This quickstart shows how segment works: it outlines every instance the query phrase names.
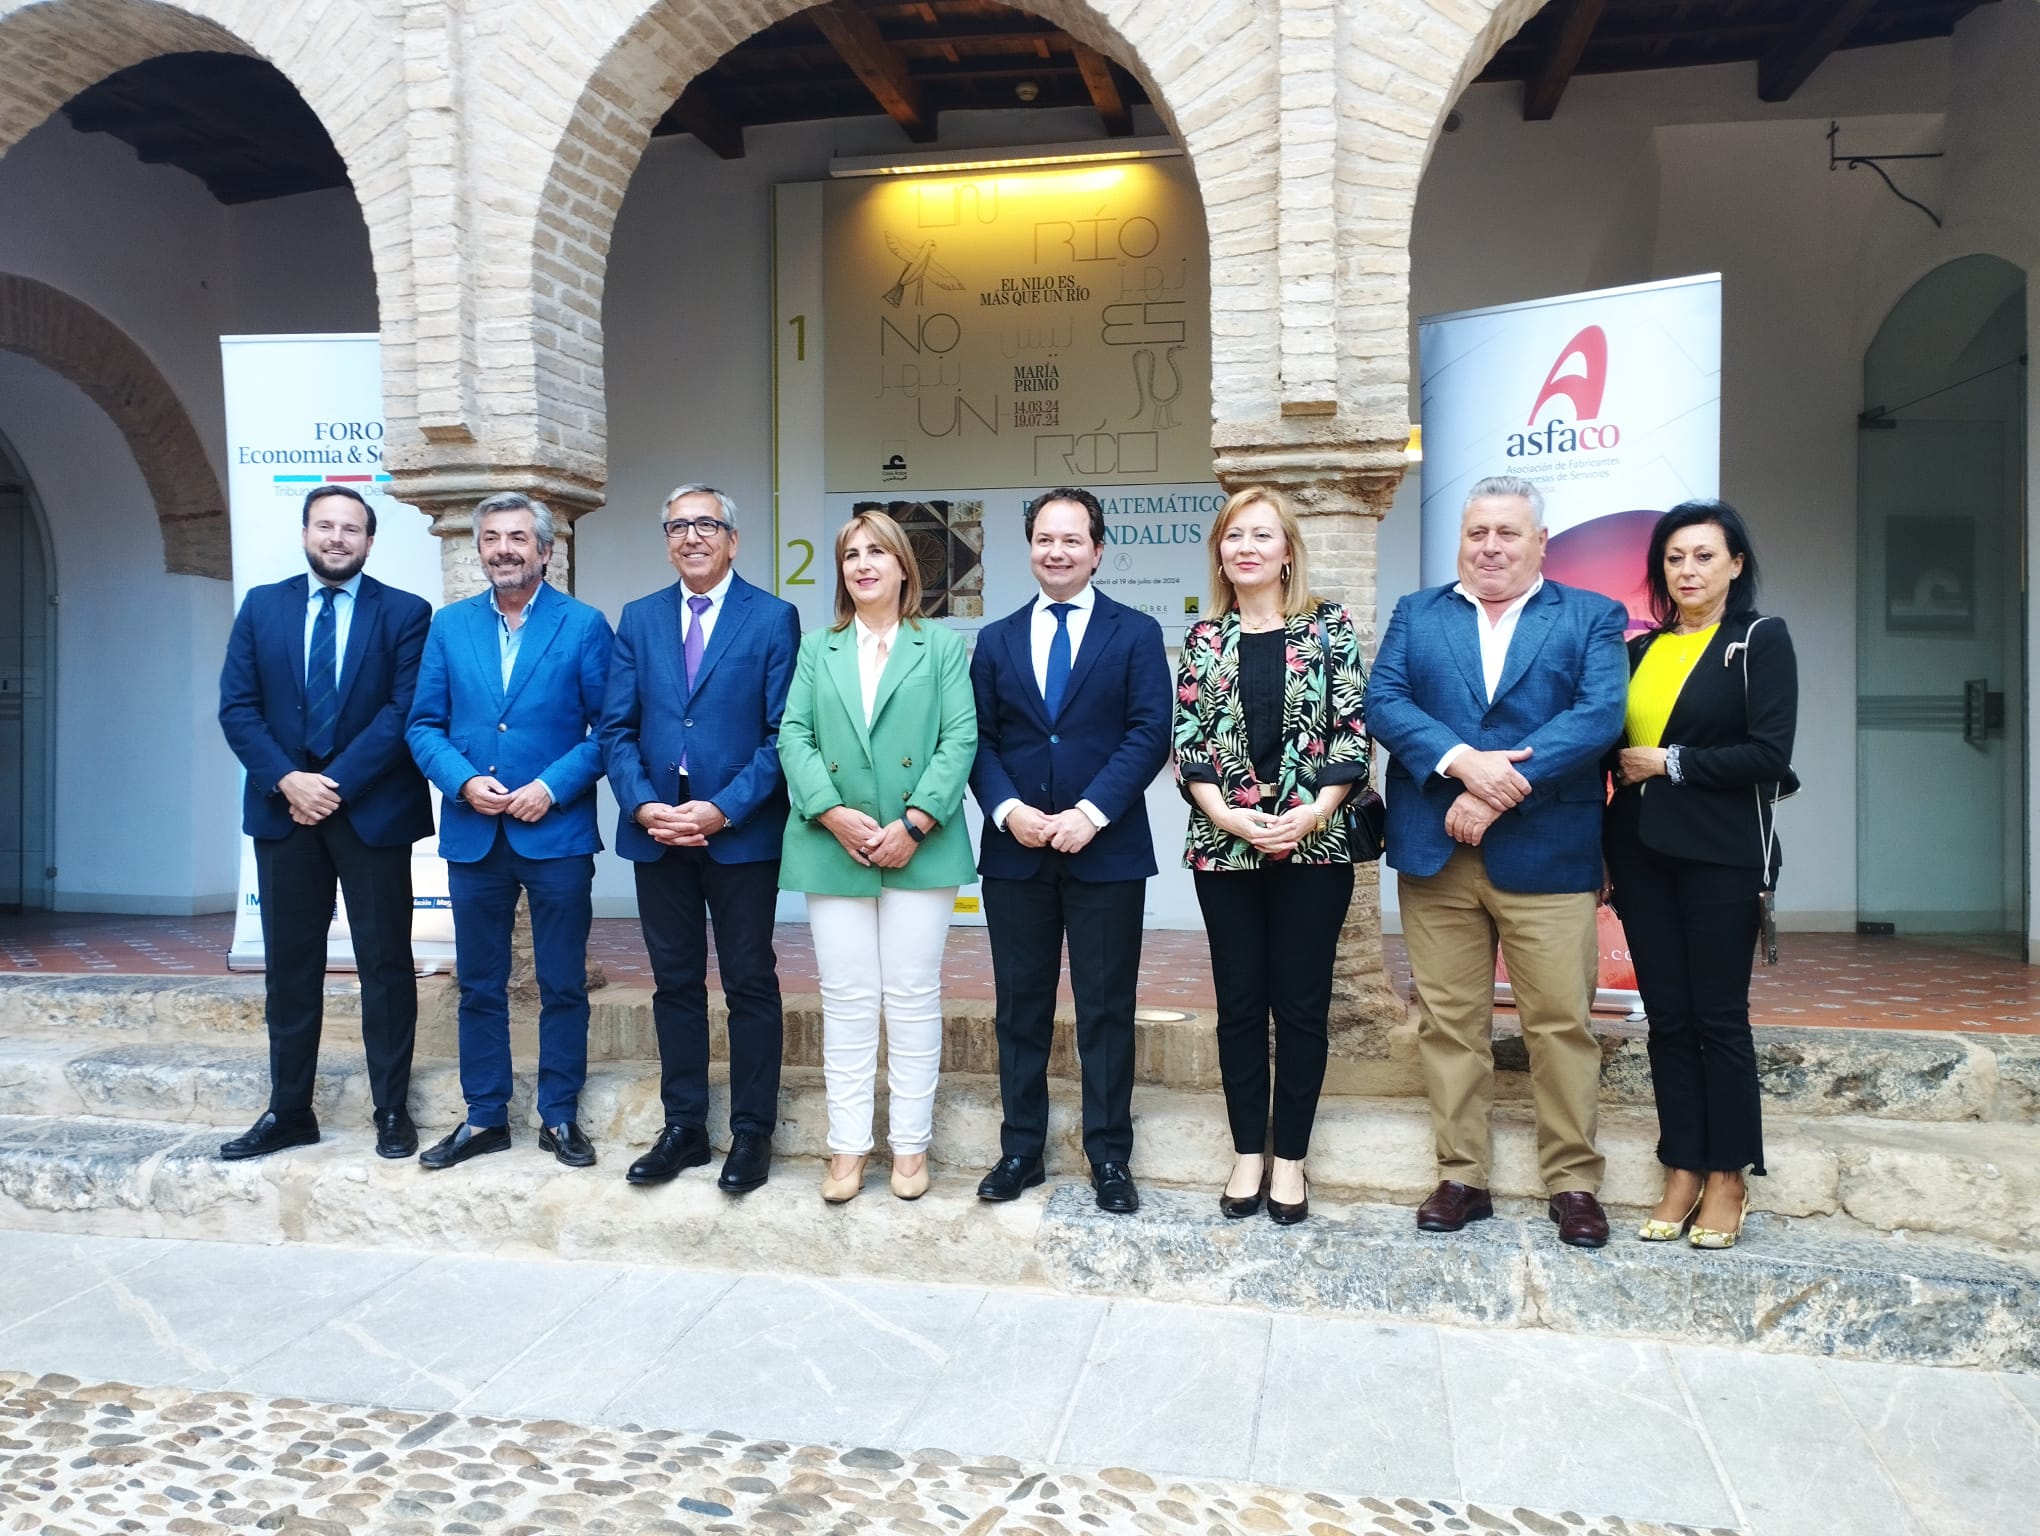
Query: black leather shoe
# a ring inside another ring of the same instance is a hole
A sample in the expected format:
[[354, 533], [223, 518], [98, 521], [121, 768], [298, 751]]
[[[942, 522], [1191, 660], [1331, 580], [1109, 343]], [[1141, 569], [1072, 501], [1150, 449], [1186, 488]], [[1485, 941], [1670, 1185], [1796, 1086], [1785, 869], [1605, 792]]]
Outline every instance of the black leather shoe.
[[1278, 1201], [1270, 1194], [1266, 1201], [1269, 1217], [1276, 1224], [1291, 1225], [1303, 1222], [1309, 1216], [1308, 1181], [1306, 1177], [1304, 1198], [1292, 1204]]
[[448, 1136], [420, 1154], [418, 1160], [421, 1166], [429, 1170], [443, 1169], [480, 1155], [508, 1150], [512, 1144], [508, 1126], [475, 1128], [464, 1122]]
[[386, 1159], [397, 1159], [410, 1157], [418, 1151], [418, 1139], [414, 1124], [406, 1109], [399, 1108], [392, 1110], [375, 1112], [373, 1119], [376, 1132], [375, 1154]]
[[1098, 1209], [1113, 1214], [1131, 1214], [1139, 1209], [1140, 1201], [1138, 1191], [1128, 1166], [1123, 1163], [1109, 1162], [1094, 1166], [1092, 1173], [1092, 1181]]
[[743, 1194], [761, 1186], [768, 1180], [771, 1157], [771, 1139], [769, 1135], [733, 1132], [731, 1147], [717, 1181], [719, 1189], [732, 1194]]
[[713, 1157], [706, 1130], [699, 1127], [682, 1127], [668, 1124], [664, 1127], [654, 1144], [646, 1153], [631, 1164], [626, 1174], [626, 1182], [635, 1185], [651, 1185], [669, 1181], [684, 1169], [706, 1165]]
[[1221, 1192], [1219, 1203], [1222, 1215], [1233, 1220], [1248, 1218], [1260, 1212], [1263, 1201], [1263, 1192], [1257, 1191], [1252, 1196], [1236, 1198]]
[[1039, 1155], [1031, 1157], [1003, 1157], [982, 1179], [977, 1189], [978, 1198], [989, 1201], [1001, 1202], [1015, 1200], [1024, 1190], [1041, 1185], [1045, 1180], [1045, 1171]]
[[562, 1165], [577, 1168], [592, 1166], [597, 1162], [596, 1152], [576, 1121], [569, 1120], [550, 1127], [542, 1127], [538, 1139], [541, 1150], [552, 1153]]
[[293, 1147], [318, 1143], [321, 1137], [314, 1115], [309, 1111], [281, 1118], [275, 1111], [265, 1111], [247, 1132], [221, 1145], [219, 1153], [220, 1160], [235, 1161], [261, 1156]]

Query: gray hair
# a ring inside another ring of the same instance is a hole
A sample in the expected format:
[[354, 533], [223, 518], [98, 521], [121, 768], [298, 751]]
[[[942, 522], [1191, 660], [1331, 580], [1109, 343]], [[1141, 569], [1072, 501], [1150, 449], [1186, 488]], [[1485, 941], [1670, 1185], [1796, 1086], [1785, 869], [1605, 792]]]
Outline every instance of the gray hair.
[[472, 522], [478, 537], [482, 520], [489, 515], [528, 510], [533, 516], [535, 538], [541, 550], [551, 550], [555, 541], [555, 522], [553, 514], [545, 504], [514, 491], [497, 493], [485, 498], [473, 509]]
[[1533, 514], [1533, 526], [1543, 527], [1545, 519], [1545, 503], [1543, 494], [1537, 485], [1527, 479], [1515, 476], [1500, 475], [1483, 478], [1471, 487], [1462, 506], [1462, 515], [1477, 500], [1488, 497], [1519, 497], [1527, 501]]
[[662, 521], [664, 521], [674, 502], [687, 495], [704, 495], [712, 497], [718, 505], [721, 519], [734, 529], [737, 521], [737, 509], [733, 499], [723, 492], [709, 485], [697, 483], [688, 483], [679, 486], [669, 493], [662, 504]]

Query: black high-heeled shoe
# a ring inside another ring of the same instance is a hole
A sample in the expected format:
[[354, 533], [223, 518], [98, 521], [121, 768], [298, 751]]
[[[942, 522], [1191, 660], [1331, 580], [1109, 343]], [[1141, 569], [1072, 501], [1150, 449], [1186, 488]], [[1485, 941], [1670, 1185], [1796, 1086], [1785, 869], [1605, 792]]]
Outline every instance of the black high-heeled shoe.
[[1293, 1204], [1279, 1202], [1270, 1195], [1266, 1201], [1267, 1209], [1271, 1220], [1277, 1224], [1292, 1225], [1303, 1222], [1309, 1214], [1309, 1182], [1306, 1176], [1304, 1198]]
[[1268, 1172], [1264, 1164], [1259, 1185], [1252, 1195], [1241, 1197], [1233, 1197], [1222, 1188], [1219, 1200], [1220, 1210], [1226, 1218], [1234, 1220], [1251, 1217], [1260, 1211], [1267, 1186]]

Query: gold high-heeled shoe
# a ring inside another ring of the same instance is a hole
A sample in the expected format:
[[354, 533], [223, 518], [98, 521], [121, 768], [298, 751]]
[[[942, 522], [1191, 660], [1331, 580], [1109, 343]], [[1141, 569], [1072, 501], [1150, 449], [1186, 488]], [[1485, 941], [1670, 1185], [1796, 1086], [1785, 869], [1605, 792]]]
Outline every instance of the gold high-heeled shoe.
[[868, 1155], [858, 1155], [855, 1160], [855, 1167], [846, 1175], [839, 1178], [833, 1173], [834, 1157], [826, 1165], [821, 1187], [822, 1198], [828, 1203], [837, 1204], [845, 1203], [860, 1193], [863, 1185]]
[[927, 1155], [923, 1153], [920, 1168], [911, 1174], [899, 1170], [897, 1158], [893, 1163], [889, 1178], [890, 1188], [897, 1198], [908, 1201], [916, 1200], [926, 1193], [930, 1185]]
[[1708, 1250], [1725, 1250], [1735, 1247], [1749, 1210], [1749, 1188], [1746, 1180], [1740, 1210], [1735, 1230], [1717, 1230], [1694, 1225], [1688, 1235], [1688, 1242], [1693, 1248]]
[[1649, 1242], [1664, 1242], [1675, 1241], [1686, 1235], [1697, 1215], [1704, 1193], [1704, 1182], [1701, 1191], [1696, 1193], [1692, 1206], [1677, 1223], [1652, 1217], [1645, 1220], [1638, 1229], [1638, 1239]]

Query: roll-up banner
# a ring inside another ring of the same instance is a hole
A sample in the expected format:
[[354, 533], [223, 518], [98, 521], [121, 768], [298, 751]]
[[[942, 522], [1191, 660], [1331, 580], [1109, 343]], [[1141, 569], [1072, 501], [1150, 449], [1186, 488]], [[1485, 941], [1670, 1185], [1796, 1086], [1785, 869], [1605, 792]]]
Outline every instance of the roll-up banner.
[[[1650, 627], [1645, 561], [1651, 527], [1662, 512], [1683, 500], [1719, 495], [1721, 288], [1717, 273], [1424, 318], [1419, 322], [1422, 444], [1422, 580], [1427, 586], [1454, 581], [1461, 510], [1468, 489], [1484, 477], [1506, 473], [1530, 480], [1544, 492], [1550, 537], [1543, 570], [1548, 579], [1604, 593], [1626, 605], [1631, 634]], [[1639, 1006], [1627, 944], [1613, 912], [1602, 909], [1598, 1009], [1633, 1010]]]
[[[321, 483], [345, 484], [365, 495], [378, 521], [366, 572], [386, 584], [418, 594], [438, 608], [442, 593], [439, 541], [417, 510], [390, 499], [382, 452], [383, 426], [379, 339], [373, 334], [225, 336], [221, 337], [234, 591], [237, 608], [251, 587], [305, 573], [301, 513], [304, 493]], [[415, 844], [412, 867], [414, 960], [422, 971], [451, 970], [453, 961], [452, 922], [445, 867], [430, 838]], [[240, 839], [239, 898], [228, 968], [260, 970], [265, 960], [252, 840]], [[355, 965], [342, 898], [328, 935], [328, 968], [351, 971]]]

